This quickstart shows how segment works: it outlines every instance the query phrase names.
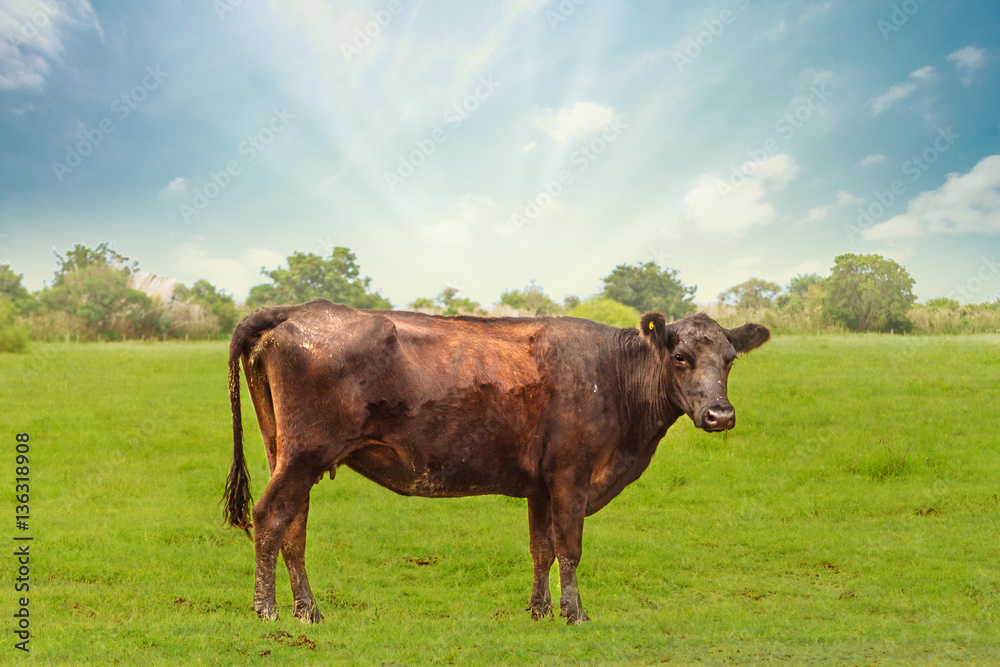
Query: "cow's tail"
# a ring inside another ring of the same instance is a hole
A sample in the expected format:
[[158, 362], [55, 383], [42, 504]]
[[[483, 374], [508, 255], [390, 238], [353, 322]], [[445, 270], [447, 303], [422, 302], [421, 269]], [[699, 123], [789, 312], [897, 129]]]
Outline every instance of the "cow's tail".
[[232, 338], [229, 353], [229, 364], [228, 377], [233, 429], [233, 459], [226, 483], [223, 500], [224, 522], [232, 526], [246, 531], [248, 536], [252, 536], [250, 531], [252, 526], [251, 512], [252, 500], [249, 475], [243, 450], [243, 432], [241, 408], [240, 365], [241, 356], [248, 348], [248, 344], [252, 338], [261, 332], [273, 328], [287, 319], [293, 307], [276, 307], [257, 311], [246, 318], [237, 326]]

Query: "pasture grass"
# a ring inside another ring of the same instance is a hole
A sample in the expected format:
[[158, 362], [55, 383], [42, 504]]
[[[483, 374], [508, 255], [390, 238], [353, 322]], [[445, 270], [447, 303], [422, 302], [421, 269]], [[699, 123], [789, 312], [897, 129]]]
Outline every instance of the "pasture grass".
[[[569, 628], [558, 617], [533, 623], [525, 609], [531, 583], [525, 501], [498, 497], [434, 500], [399, 497], [345, 469], [313, 489], [307, 555], [310, 578], [327, 622], [307, 627], [291, 617], [287, 575], [279, 559], [279, 622], [265, 624], [252, 615], [253, 546], [241, 532], [222, 528], [219, 501], [232, 454], [224, 343], [32, 344], [24, 355], [0, 355], [0, 412], [4, 429], [5, 532], [13, 538], [13, 434], [27, 431], [31, 437], [31, 654], [23, 657], [7, 631], [0, 655], [41, 664], [707, 664], [896, 664], [1000, 661], [1000, 450], [1000, 336], [898, 338], [898, 336], [781, 336], [737, 362], [729, 385], [739, 424], [727, 436], [698, 432], [686, 417], [671, 429], [645, 475], [587, 523], [579, 586], [592, 623]], [[267, 483], [267, 465], [252, 409], [245, 409], [246, 449], [256, 498]], [[14, 564], [9, 556], [2, 568], [0, 611], [12, 628]]]

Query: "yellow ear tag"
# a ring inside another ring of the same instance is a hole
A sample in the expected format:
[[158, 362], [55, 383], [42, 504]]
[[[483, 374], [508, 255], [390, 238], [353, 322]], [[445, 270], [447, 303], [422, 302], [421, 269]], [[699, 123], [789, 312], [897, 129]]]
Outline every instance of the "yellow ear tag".
[[650, 330], [654, 330], [655, 328], [655, 322], [651, 321], [649, 323], [649, 328]]

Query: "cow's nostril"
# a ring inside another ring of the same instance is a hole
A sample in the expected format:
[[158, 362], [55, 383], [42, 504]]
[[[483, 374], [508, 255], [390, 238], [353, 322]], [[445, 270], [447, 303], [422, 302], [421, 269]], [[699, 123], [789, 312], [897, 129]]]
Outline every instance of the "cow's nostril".
[[705, 423], [709, 428], [718, 429], [728, 429], [732, 428], [735, 422], [735, 410], [731, 407], [723, 407], [707, 409], [705, 417]]

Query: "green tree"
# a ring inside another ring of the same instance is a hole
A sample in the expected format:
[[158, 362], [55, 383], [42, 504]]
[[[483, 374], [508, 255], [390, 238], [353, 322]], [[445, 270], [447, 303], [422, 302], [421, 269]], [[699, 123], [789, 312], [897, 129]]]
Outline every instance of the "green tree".
[[624, 264], [617, 266], [612, 273], [602, 279], [604, 283], [603, 296], [641, 311], [658, 310], [664, 313], [669, 319], [678, 319], [694, 313], [696, 309], [692, 296], [696, 290], [695, 286], [685, 287], [678, 278], [678, 271], [670, 268], [660, 268], [655, 262], [649, 261], [635, 266]]
[[599, 295], [595, 295], [581, 302], [567, 313], [570, 316], [588, 319], [619, 327], [638, 327], [640, 312], [636, 309]]
[[438, 307], [434, 299], [424, 297], [420, 297], [408, 305], [408, 309], [416, 311], [419, 310], [436, 310]]
[[83, 271], [93, 266], [116, 269], [122, 272], [126, 278], [133, 272], [138, 270], [138, 261], [133, 261], [129, 265], [129, 258], [122, 255], [115, 250], [112, 242], [105, 242], [91, 248], [82, 244], [76, 244], [63, 256], [54, 250], [57, 267], [55, 273], [53, 285], [59, 286], [76, 273]]
[[18, 321], [15, 314], [16, 308], [13, 302], [4, 294], [0, 294], [0, 352], [22, 352], [27, 345], [27, 331]]
[[269, 271], [262, 268], [261, 274], [271, 278], [272, 284], [262, 284], [251, 288], [246, 305], [256, 307], [285, 304], [296, 304], [319, 298], [324, 298], [356, 308], [377, 309], [392, 309], [392, 304], [378, 292], [370, 290], [371, 277], [361, 277], [356, 257], [347, 247], [335, 247], [328, 259], [312, 253], [295, 252], [287, 258], [288, 266]]
[[916, 299], [912, 291], [914, 280], [903, 267], [892, 260], [873, 254], [860, 255], [845, 254], [837, 257], [830, 276], [825, 283], [826, 290], [823, 306], [825, 317], [854, 331], [908, 331], [912, 325], [906, 314]]
[[183, 303], [202, 305], [218, 319], [218, 328], [220, 333], [230, 333], [235, 327], [238, 315], [233, 296], [218, 289], [207, 280], [201, 279], [196, 282], [189, 288], [182, 284], [174, 290], [173, 301]]
[[33, 300], [29, 292], [22, 284], [23, 274], [15, 273], [9, 264], [0, 264], [0, 298], [4, 298], [8, 300], [16, 313], [24, 312], [30, 310]]
[[925, 305], [930, 309], [943, 310], [957, 310], [962, 306], [956, 299], [945, 297], [936, 297], [927, 301]]
[[813, 285], [821, 285], [824, 279], [818, 273], [811, 273], [807, 274], [799, 274], [792, 278], [789, 284], [788, 291], [789, 294], [797, 294], [803, 297], [808, 293], [809, 289]]
[[505, 290], [501, 295], [499, 303], [529, 314], [531, 316], [543, 316], [559, 314], [562, 310], [559, 304], [546, 295], [541, 287], [532, 279], [524, 289]]
[[780, 293], [782, 288], [777, 284], [754, 277], [742, 283], [732, 287], [721, 293], [718, 298], [720, 303], [733, 305], [740, 309], [751, 310], [760, 310], [773, 305], [775, 297]]
[[109, 338], [120, 338], [143, 335], [155, 335], [159, 333], [157, 322], [148, 320], [153, 301], [146, 294], [127, 287], [128, 277], [122, 269], [96, 264], [92, 264], [66, 274], [59, 283], [42, 291], [39, 299], [43, 309], [53, 312], [64, 312], [76, 317], [91, 334]]
[[93, 248], [77, 244], [63, 256], [54, 251], [57, 266], [52, 286], [42, 290], [39, 296], [40, 307], [45, 311], [67, 313], [78, 322], [84, 333], [93, 336], [112, 338], [122, 338], [160, 335], [170, 324], [160, 318], [160, 312], [154, 309], [152, 299], [142, 292], [128, 287], [129, 275], [138, 269], [138, 262], [129, 263], [129, 259], [113, 249], [112, 244], [105, 242]]
[[422, 297], [417, 299], [408, 306], [411, 310], [433, 311], [431, 313], [449, 316], [464, 315], [482, 316], [487, 314], [480, 304], [467, 297], [457, 297], [459, 289], [452, 287], [445, 287], [438, 296], [433, 299]]
[[458, 298], [458, 289], [453, 287], [446, 287], [436, 299], [443, 307], [443, 314], [447, 316], [461, 315], [459, 314], [480, 316], [486, 314], [486, 312], [479, 303], [473, 301], [467, 297]]

